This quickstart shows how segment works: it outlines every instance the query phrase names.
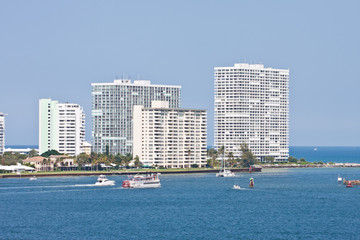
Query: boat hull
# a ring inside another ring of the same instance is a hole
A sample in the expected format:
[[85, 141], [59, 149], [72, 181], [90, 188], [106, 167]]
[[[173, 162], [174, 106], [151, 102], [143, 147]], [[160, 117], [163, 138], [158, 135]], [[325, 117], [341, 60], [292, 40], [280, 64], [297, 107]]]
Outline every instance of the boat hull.
[[109, 181], [102, 183], [96, 182], [95, 185], [98, 186], [111, 186], [115, 185], [115, 181]]
[[160, 181], [154, 181], [148, 182], [150, 181], [145, 182], [139, 181], [128, 180], [124, 180], [123, 183], [122, 187], [125, 188], [136, 188], [140, 189], [147, 188], [160, 188], [161, 186]]

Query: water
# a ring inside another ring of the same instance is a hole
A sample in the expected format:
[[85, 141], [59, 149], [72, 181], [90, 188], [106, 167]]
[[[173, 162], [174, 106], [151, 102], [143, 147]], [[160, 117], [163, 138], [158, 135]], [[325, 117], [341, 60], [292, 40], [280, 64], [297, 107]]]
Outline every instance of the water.
[[[360, 203], [359, 199], [360, 185], [350, 189], [336, 182], [338, 174], [349, 179], [360, 179], [360, 168], [337, 168], [335, 169], [317, 169], [267, 170], [262, 173], [253, 173], [255, 189], [247, 189], [250, 174], [244, 173], [235, 178], [216, 178], [214, 174], [166, 175], [161, 176], [162, 187], [158, 189], [121, 189], [120, 184], [124, 177], [120, 176], [109, 176], [109, 179], [116, 181], [116, 185], [104, 187], [92, 186], [97, 181], [95, 177], [39, 178], [36, 182], [25, 179], [0, 179], [0, 239], [358, 239], [360, 235]], [[234, 183], [240, 185], [244, 190], [232, 190]]]
[[[316, 147], [312, 146], [304, 147], [298, 147], [292, 146], [294, 147], [290, 147], [290, 155], [299, 159], [304, 158], [310, 162], [320, 162], [318, 161], [326, 162], [349, 163], [360, 163], [360, 147]], [[315, 152], [314, 148], [318, 149]]]

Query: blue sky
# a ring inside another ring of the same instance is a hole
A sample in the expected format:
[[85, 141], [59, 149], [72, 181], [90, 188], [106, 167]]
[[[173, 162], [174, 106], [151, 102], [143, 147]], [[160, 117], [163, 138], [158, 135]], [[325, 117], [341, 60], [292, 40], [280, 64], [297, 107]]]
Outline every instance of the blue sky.
[[78, 103], [84, 107], [86, 114], [86, 138], [91, 140], [91, 82], [111, 82], [117, 76], [130, 76], [132, 80], [146, 79], [158, 84], [182, 85], [182, 107], [208, 109], [208, 144], [213, 145], [213, 67], [218, 66], [232, 66], [235, 62], [263, 63], [266, 67], [290, 68], [290, 145], [339, 146], [360, 146], [360, 93], [359, 69], [360, 61], [360, 1], [243, 1], [113, 1], [71, 0], [51, 1], [13, 1], [0, 2], [0, 111], [8, 114], [6, 121], [6, 145], [38, 144], [38, 98], [50, 98], [64, 102]]

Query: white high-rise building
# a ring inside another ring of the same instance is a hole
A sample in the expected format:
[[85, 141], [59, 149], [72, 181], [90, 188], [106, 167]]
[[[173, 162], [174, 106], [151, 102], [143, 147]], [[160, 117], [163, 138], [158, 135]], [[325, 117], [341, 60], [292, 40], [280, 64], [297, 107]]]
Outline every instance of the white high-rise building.
[[153, 101], [152, 108], [146, 108], [141, 105], [134, 106], [133, 121], [133, 156], [139, 156], [140, 161], [145, 165], [152, 166], [158, 166], [172, 168], [190, 168], [192, 164], [196, 164], [200, 167], [205, 167], [206, 163], [207, 145], [207, 114], [206, 110], [187, 109], [169, 108], [168, 102], [164, 101]]
[[215, 136], [214, 134], [216, 150], [223, 146], [226, 152], [233, 152], [235, 157], [241, 157], [240, 144], [245, 143], [249, 146], [252, 152], [257, 156], [260, 161], [264, 161], [266, 157], [274, 157], [276, 161], [287, 161], [289, 154], [289, 69], [281, 69], [265, 68], [260, 64], [254, 64], [240, 63], [230, 67], [215, 67]]
[[54, 101], [50, 99], [39, 99], [39, 153], [41, 154], [49, 150], [56, 150], [61, 153], [74, 156], [80, 154], [85, 137], [85, 117], [83, 109], [80, 105], [71, 103], [59, 103], [58, 101]]
[[99, 153], [104, 153], [108, 151], [112, 154], [123, 154], [132, 153], [132, 147], [133, 141], [132, 132], [133, 110], [134, 105], [144, 105], [144, 107], [151, 107], [151, 101], [155, 100], [168, 101], [170, 108], [180, 108], [180, 100], [181, 86], [158, 85], [154, 85], [149, 81], [142, 80], [131, 82], [131, 80], [119, 79], [111, 83], [92, 83], [92, 125], [93, 151]]
[[1, 112], [0, 113], [0, 155], [4, 154], [5, 148], [5, 115], [7, 115]]

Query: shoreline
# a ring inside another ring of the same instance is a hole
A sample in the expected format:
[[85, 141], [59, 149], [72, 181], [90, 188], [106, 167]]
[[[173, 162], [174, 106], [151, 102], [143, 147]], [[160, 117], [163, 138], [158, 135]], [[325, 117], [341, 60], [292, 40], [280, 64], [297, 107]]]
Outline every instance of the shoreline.
[[322, 164], [268, 164], [258, 165], [254, 165], [254, 167], [258, 168], [258, 167], [270, 169], [273, 168], [353, 168], [360, 167], [360, 163], [335, 163], [333, 164], [326, 163]]
[[[94, 176], [102, 174], [103, 175], [122, 175], [126, 176], [128, 175], [145, 174], [148, 172], [166, 174], [185, 174], [208, 173], [215, 173], [219, 172], [219, 169], [191, 170], [174, 170], [168, 171], [170, 170], [157, 169], [149, 171], [121, 171], [113, 172], [99, 171], [85, 172], [87, 171], [79, 172], [70, 172], [72, 171], [66, 172], [67, 171], [61, 172], [40, 172], [19, 174], [13, 173], [15, 174], [0, 174], [0, 178], [25, 178], [34, 176], [39, 177], [60, 177], [83, 176]], [[236, 172], [249, 172], [249, 168], [239, 168], [235, 169], [231, 169], [231, 171]], [[261, 172], [263, 168], [252, 168], [252, 172]]]
[[[148, 172], [166, 174], [185, 174], [208, 173], [217, 173], [221, 169], [193, 169], [189, 170], [183, 169], [176, 170], [170, 169], [150, 169], [152, 170], [126, 171], [77, 171], [37, 172], [26, 172], [22, 174], [10, 173], [0, 173], [0, 179], [5, 178], [26, 178], [34, 176], [39, 177], [62, 177], [85, 176], [96, 176], [101, 174], [104, 175], [128, 175], [145, 174]], [[337, 163], [331, 164], [325, 163], [327, 164], [272, 164], [254, 165], [251, 172], [262, 172], [262, 169], [278, 169], [311, 168], [360, 168], [360, 163]], [[235, 172], [249, 173], [249, 168], [234, 168], [230, 171]]]

